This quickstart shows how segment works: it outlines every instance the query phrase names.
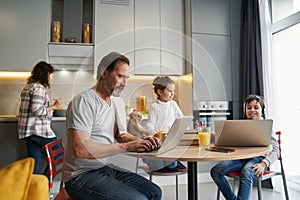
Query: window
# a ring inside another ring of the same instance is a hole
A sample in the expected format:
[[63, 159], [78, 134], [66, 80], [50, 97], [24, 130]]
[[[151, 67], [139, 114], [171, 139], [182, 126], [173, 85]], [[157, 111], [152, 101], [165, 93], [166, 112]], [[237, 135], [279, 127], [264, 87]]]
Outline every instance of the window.
[[[273, 68], [277, 85], [276, 91], [277, 95], [276, 97], [278, 105], [278, 113], [277, 113], [280, 125], [280, 128], [283, 132], [283, 148], [284, 146], [283, 156], [285, 160], [285, 167], [287, 175], [299, 175], [300, 171], [296, 161], [297, 154], [296, 150], [299, 144], [300, 138], [299, 130], [300, 112], [300, 93], [299, 89], [300, 81], [300, 69], [299, 65], [300, 61], [299, 53], [300, 49], [300, 12], [295, 13], [294, 11], [299, 10], [299, 6], [300, 0], [271, 0], [272, 4], [273, 20], [279, 22], [273, 22], [273, 64]], [[288, 16], [292, 14], [297, 17], [298, 21], [293, 17]]]
[[272, 19], [273, 22], [276, 22], [290, 15], [299, 11], [300, 11], [300, 0], [271, 0]]
[[300, 109], [300, 93], [299, 89], [300, 81], [299, 75], [300, 75], [299, 59], [300, 45], [300, 24], [292, 27], [278, 33], [273, 36], [274, 42], [273, 57], [278, 90], [278, 107], [279, 113], [280, 126], [284, 128], [284, 137], [283, 141], [287, 145], [283, 144], [285, 150], [282, 152], [285, 153], [284, 157], [289, 164], [285, 166], [287, 172], [293, 174], [297, 173], [299, 167], [297, 165], [297, 161], [295, 161], [295, 147], [299, 146], [300, 137], [299, 133]]

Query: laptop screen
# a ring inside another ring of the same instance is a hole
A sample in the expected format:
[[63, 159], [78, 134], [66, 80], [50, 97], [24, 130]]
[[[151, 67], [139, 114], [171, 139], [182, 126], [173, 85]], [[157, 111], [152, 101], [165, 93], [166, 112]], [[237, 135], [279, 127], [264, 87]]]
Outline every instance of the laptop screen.
[[159, 150], [155, 152], [142, 152], [138, 153], [134, 152], [128, 152], [125, 154], [130, 155], [134, 154], [145, 155], [154, 155], [163, 153], [172, 149], [177, 146], [181, 139], [183, 135], [192, 121], [192, 116], [184, 116], [184, 117], [176, 119], [170, 129], [166, 137]]
[[215, 122], [214, 120], [216, 139], [216, 146], [269, 146], [271, 138], [273, 120], [216, 120]]

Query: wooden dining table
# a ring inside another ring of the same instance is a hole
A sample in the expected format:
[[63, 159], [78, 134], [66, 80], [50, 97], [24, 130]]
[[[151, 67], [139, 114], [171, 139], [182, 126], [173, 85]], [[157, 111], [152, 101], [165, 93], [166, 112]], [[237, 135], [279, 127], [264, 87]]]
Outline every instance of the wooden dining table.
[[141, 156], [141, 157], [155, 160], [186, 161], [188, 165], [188, 200], [198, 200], [198, 193], [197, 170], [197, 162], [202, 162], [219, 161], [241, 159], [250, 158], [259, 156], [264, 155], [268, 153], [272, 150], [272, 146], [264, 147], [232, 147], [235, 151], [230, 153], [216, 152], [206, 150], [206, 147], [199, 147], [197, 140], [197, 134], [185, 134], [182, 139], [178, 146], [167, 152], [158, 155], [152, 156]]

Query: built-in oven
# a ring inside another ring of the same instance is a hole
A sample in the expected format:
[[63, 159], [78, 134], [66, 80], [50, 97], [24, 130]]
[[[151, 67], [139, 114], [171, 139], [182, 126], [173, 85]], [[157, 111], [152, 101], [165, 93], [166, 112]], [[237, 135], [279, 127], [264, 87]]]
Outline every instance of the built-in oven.
[[232, 103], [228, 101], [199, 101], [197, 105], [196, 110], [193, 111], [193, 116], [194, 116], [193, 120], [195, 129], [198, 126], [205, 126], [210, 127], [212, 132], [214, 133], [214, 120], [223, 120], [232, 119]]

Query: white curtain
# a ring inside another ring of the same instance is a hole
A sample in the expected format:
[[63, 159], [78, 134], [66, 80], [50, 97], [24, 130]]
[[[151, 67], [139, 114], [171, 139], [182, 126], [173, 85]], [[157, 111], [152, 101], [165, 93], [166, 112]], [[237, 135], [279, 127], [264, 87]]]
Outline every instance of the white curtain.
[[276, 83], [274, 71], [272, 63], [272, 42], [271, 23], [271, 17], [269, 9], [268, 1], [264, 0], [259, 0], [259, 8], [260, 20], [261, 32], [262, 54], [263, 78], [264, 76], [264, 95], [266, 106], [266, 118], [273, 119], [273, 130], [276, 131], [280, 130], [280, 125], [279, 121], [278, 110], [276, 88]]

